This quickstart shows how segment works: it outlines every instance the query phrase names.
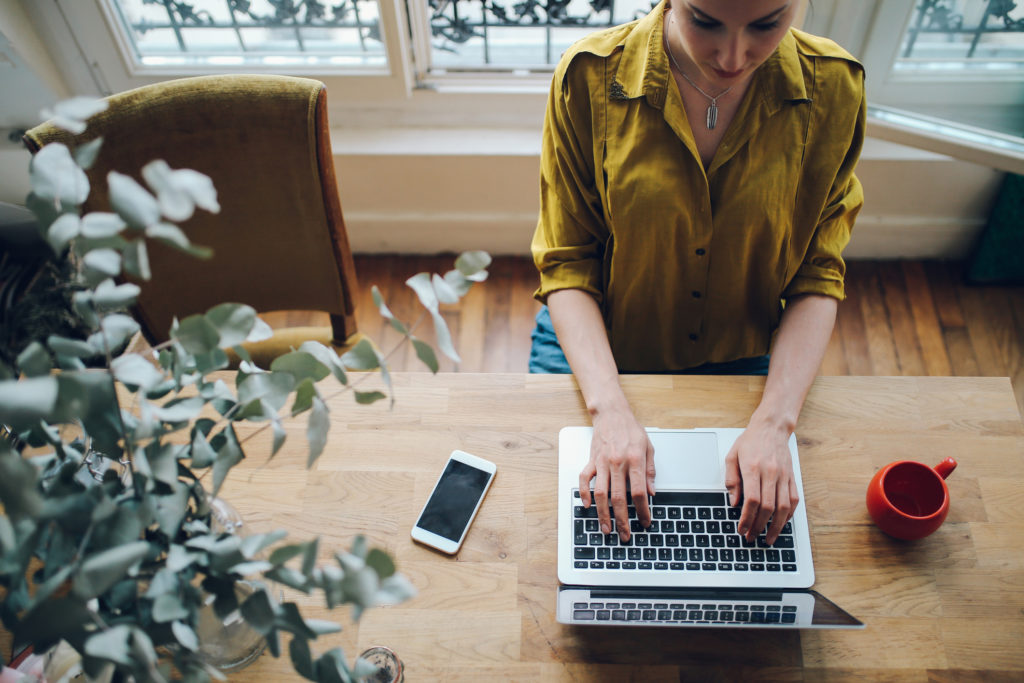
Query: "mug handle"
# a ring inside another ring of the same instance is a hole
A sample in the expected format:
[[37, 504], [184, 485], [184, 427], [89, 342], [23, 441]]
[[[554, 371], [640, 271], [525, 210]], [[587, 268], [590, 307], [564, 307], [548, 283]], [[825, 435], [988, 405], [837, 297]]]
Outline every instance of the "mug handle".
[[939, 475], [945, 480], [953, 471], [957, 466], [957, 462], [951, 457], [947, 457], [934, 468]]

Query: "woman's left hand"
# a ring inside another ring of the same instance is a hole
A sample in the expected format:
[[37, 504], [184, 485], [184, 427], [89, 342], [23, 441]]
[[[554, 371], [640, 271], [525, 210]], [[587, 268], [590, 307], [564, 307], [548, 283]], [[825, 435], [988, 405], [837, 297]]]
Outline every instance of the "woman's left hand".
[[791, 518], [799, 500], [788, 443], [791, 431], [757, 419], [755, 415], [746, 429], [736, 440], [725, 460], [725, 482], [730, 498], [730, 504], [735, 506], [742, 500], [742, 511], [736, 530], [749, 541], [755, 540], [771, 519], [771, 524], [766, 533], [766, 541], [769, 545], [775, 542], [786, 522]]

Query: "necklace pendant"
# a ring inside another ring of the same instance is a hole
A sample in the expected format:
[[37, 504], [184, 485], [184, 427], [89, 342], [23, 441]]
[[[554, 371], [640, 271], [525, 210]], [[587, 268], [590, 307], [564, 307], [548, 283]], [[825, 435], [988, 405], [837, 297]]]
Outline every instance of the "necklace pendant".
[[716, 101], [712, 101], [708, 107], [706, 113], [706, 126], [708, 130], [713, 130], [716, 126], [718, 115], [718, 109]]

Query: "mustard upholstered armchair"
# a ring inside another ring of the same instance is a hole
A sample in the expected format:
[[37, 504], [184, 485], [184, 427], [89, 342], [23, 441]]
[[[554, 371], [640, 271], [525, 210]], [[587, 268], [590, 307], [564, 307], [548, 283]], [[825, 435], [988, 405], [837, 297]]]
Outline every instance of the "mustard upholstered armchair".
[[262, 312], [298, 310], [330, 313], [331, 326], [278, 329], [270, 340], [246, 346], [256, 363], [265, 368], [271, 359], [310, 339], [341, 349], [354, 343], [356, 334], [354, 302], [357, 283], [336, 184], [328, 127], [325, 86], [320, 81], [282, 76], [230, 75], [180, 79], [147, 86], [108, 97], [109, 108], [91, 119], [86, 132], [76, 137], [46, 122], [26, 132], [25, 143], [33, 152], [55, 140], [74, 146], [102, 136], [105, 140], [97, 160], [88, 173], [92, 188], [84, 211], [109, 211], [106, 175], [111, 169], [141, 179], [141, 167], [155, 159], [164, 159], [173, 169], [190, 168], [210, 176], [218, 193], [220, 214], [199, 211], [181, 226], [193, 243], [213, 248], [212, 260], [199, 260], [152, 241], [148, 244], [152, 283], [144, 283], [134, 312], [150, 344], [167, 341], [172, 321], [225, 302], [241, 302]]

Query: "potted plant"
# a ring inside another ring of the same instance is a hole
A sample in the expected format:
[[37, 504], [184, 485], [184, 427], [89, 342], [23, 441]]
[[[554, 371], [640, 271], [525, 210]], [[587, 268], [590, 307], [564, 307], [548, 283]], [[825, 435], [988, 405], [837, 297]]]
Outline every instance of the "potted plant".
[[[143, 242], [158, 239], [197, 256], [203, 254], [168, 216], [184, 221], [196, 209], [219, 211], [210, 179], [193, 171], [172, 170], [157, 160], [142, 171], [150, 189], [117, 172], [108, 175], [113, 213], [79, 214], [90, 187], [85, 172], [101, 148], [99, 139], [72, 152], [59, 143], [45, 146], [30, 164], [32, 191], [27, 204], [37, 216], [40, 235], [53, 251], [54, 262], [72, 270], [62, 288], [84, 333], [51, 332], [0, 359], [0, 386], [0, 617], [17, 642], [39, 651], [70, 651], [88, 676], [118, 679], [203, 681], [223, 677], [196, 632], [212, 613], [215, 625], [242, 624], [277, 657], [282, 653], [281, 632], [289, 633], [288, 652], [296, 672], [313, 681], [348, 681], [374, 673], [374, 667], [358, 659], [351, 666], [337, 647], [315, 656], [309, 642], [340, 628], [337, 624], [305, 619], [295, 603], [276, 599], [267, 581], [321, 596], [328, 607], [352, 604], [354, 619], [371, 606], [404, 600], [414, 592], [387, 554], [358, 537], [330, 563], [318, 564], [319, 539], [285, 542], [285, 531], [248, 535], [236, 534], [216, 496], [231, 469], [247, 455], [237, 430], [244, 423], [262, 423], [273, 431], [272, 457], [284, 442], [283, 420], [305, 418], [310, 466], [323, 451], [329, 434], [324, 384], [352, 393], [358, 405], [386, 398], [385, 393], [356, 388], [374, 369], [390, 388], [384, 355], [367, 339], [342, 355], [311, 341], [258, 369], [240, 344], [265, 338], [270, 330], [249, 306], [229, 302], [174, 323], [170, 341], [146, 352], [119, 352], [139, 328], [126, 312], [140, 289], [122, 276], [148, 279]], [[485, 252], [462, 254], [447, 275], [419, 273], [408, 281], [433, 319], [441, 351], [458, 360], [438, 304], [457, 302], [473, 283], [484, 280], [490, 259]], [[76, 99], [57, 106], [52, 119], [75, 133], [103, 106], [102, 101]], [[435, 350], [392, 315], [374, 286], [376, 306], [433, 372], [438, 371]], [[243, 358], [232, 385], [212, 374], [227, 367], [227, 347]], [[35, 294], [24, 286], [4, 299], [23, 303]]]

